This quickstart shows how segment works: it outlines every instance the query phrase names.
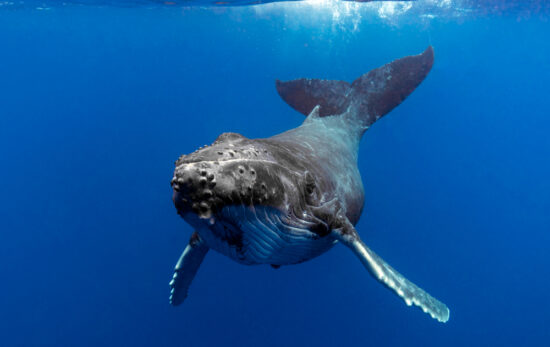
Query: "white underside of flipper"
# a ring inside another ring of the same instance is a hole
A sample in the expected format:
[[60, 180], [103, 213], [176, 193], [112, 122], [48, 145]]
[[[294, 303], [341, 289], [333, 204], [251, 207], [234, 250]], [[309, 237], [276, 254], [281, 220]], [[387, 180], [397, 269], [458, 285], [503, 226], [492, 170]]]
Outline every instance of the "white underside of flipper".
[[415, 305], [421, 308], [424, 312], [429, 314], [433, 318], [443, 323], [448, 321], [450, 312], [447, 306], [439, 301], [407, 279], [387, 263], [374, 252], [370, 249], [360, 240], [353, 241], [353, 250], [358, 255], [362, 262], [376, 279], [395, 292], [398, 296], [402, 298], [408, 306]]
[[[338, 239], [352, 250], [371, 274], [380, 282], [393, 291], [404, 300], [408, 306], [414, 305], [419, 307], [433, 318], [444, 323], [449, 320], [450, 312], [447, 306], [407, 279], [392, 267], [362, 242], [354, 228], [348, 223], [346, 231], [342, 229], [332, 231]], [[353, 228], [350, 234], [349, 227]]]
[[169, 284], [171, 289], [169, 301], [172, 305], [176, 306], [182, 303], [187, 297], [189, 288], [203, 260], [209, 249], [196, 233], [195, 233], [181, 255], [175, 267], [173, 277]]

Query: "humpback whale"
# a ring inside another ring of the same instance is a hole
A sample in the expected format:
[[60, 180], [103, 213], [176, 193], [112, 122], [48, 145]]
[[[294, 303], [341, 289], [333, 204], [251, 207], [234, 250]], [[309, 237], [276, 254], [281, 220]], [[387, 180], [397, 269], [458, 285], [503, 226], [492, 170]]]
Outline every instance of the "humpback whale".
[[362, 136], [370, 126], [397, 106], [425, 79], [433, 64], [433, 49], [430, 45], [423, 53], [398, 59], [364, 74], [352, 82], [303, 78], [289, 81], [276, 81], [276, 87], [279, 94], [290, 106], [307, 117], [300, 126], [269, 138], [250, 139], [236, 133], [223, 133], [213, 143], [178, 159], [171, 185], [173, 189], [173, 200], [178, 214], [195, 229], [178, 261], [171, 282], [170, 304], [180, 305], [187, 296], [190, 285], [208, 251], [212, 249], [242, 264], [269, 264], [275, 268], [303, 262], [320, 255], [339, 243], [347, 247], [356, 255], [372, 276], [400, 297], [410, 306], [414, 304], [440, 322], [445, 322], [450, 318], [447, 306], [407, 279], [387, 263], [363, 242], [355, 228], [364, 206], [364, 188], [357, 165], [359, 143]]

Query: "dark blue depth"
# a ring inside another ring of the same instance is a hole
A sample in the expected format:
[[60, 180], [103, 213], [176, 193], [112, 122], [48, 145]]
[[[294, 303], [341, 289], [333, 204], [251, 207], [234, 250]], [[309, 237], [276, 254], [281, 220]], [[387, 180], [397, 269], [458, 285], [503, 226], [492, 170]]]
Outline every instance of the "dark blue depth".
[[[550, 22], [537, 16], [442, 17], [393, 25], [377, 17], [363, 17], [354, 32], [351, 18], [335, 25], [331, 13], [276, 9], [264, 10], [252, 7], [213, 9], [158, 9], [102, 7], [71, 7], [42, 11], [32, 9], [0, 10], [0, 304], [0, 346], [550, 346], [549, 256], [550, 234], [550, 97]], [[287, 106], [276, 93], [273, 81], [303, 77], [350, 80], [395, 58], [422, 52], [431, 43], [435, 50], [435, 64], [429, 76], [409, 98], [365, 134], [359, 159], [366, 192], [366, 206], [358, 227], [364, 241], [398, 270], [451, 307], [451, 319], [442, 325], [415, 308], [411, 308], [373, 280], [352, 253], [340, 246], [311, 262], [275, 270], [267, 266], [245, 267], [210, 251], [183, 305], [174, 309], [168, 304], [169, 284], [174, 264], [192, 232], [172, 206], [170, 182], [176, 158], [214, 140], [220, 132], [235, 131], [252, 138], [270, 136], [300, 124], [304, 117]]]

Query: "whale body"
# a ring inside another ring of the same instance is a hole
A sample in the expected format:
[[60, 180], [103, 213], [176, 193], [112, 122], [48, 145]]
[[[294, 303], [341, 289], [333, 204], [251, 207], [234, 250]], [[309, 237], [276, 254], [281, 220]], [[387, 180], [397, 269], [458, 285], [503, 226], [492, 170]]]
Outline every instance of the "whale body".
[[433, 50], [430, 45], [422, 54], [401, 58], [367, 73], [352, 82], [311, 79], [300, 79], [289, 81], [276, 81], [277, 92], [288, 104], [308, 118], [298, 127], [266, 139], [249, 139], [237, 133], [222, 133], [213, 144], [178, 158], [172, 182], [174, 203], [178, 212], [195, 230], [175, 267], [171, 288], [170, 302], [177, 306], [185, 300], [190, 285], [207, 252], [211, 249], [245, 265], [268, 264], [276, 268], [306, 261], [322, 254], [340, 242], [353, 251], [374, 278], [393, 291], [409, 305], [414, 304], [439, 321], [446, 322], [449, 318], [449, 308], [405, 278], [363, 243], [355, 227], [364, 206], [364, 190], [357, 164], [358, 148], [362, 136], [371, 125], [398, 105], [425, 79], [433, 64]]

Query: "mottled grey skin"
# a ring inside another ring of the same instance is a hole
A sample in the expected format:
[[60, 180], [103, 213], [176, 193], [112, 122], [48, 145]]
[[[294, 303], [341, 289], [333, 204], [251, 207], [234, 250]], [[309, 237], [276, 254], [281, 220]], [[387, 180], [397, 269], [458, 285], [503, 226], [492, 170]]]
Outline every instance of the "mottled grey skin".
[[[319, 117], [312, 113], [301, 126], [270, 138], [251, 140], [234, 133], [224, 133], [211, 145], [179, 159], [173, 182], [175, 203], [179, 213], [204, 236], [204, 229], [219, 221], [219, 210], [227, 205], [262, 206], [278, 211], [290, 225], [302, 226], [306, 223], [310, 232], [311, 242], [319, 242], [321, 249], [311, 254], [306, 252], [301, 259], [280, 262], [267, 258], [264, 263], [280, 266], [305, 261], [328, 250], [334, 243], [335, 238], [329, 232], [336, 227], [334, 217], [339, 211], [344, 213], [354, 225], [359, 219], [364, 201], [363, 185], [357, 166], [357, 150], [360, 134], [350, 136], [355, 131], [347, 117]], [[235, 260], [248, 264], [257, 263], [245, 259], [246, 245], [242, 245], [241, 230], [233, 230], [229, 235], [218, 235], [226, 239], [227, 243], [238, 248], [238, 255]], [[224, 247], [214, 247], [219, 252], [230, 256]], [[232, 219], [231, 224], [236, 225], [240, 222]]]
[[430, 46], [422, 55], [403, 58], [363, 75], [352, 84], [343, 81], [299, 80], [276, 83], [282, 98], [301, 113], [310, 113], [301, 126], [270, 138], [253, 140], [234, 133], [224, 133], [212, 144], [178, 159], [172, 185], [174, 192], [173, 199], [178, 213], [197, 230], [177, 265], [171, 285], [172, 289], [171, 301], [175, 306], [185, 300], [188, 288], [208, 249], [213, 249], [243, 264], [270, 264], [275, 267], [303, 262], [322, 254], [338, 242], [342, 242], [356, 254], [373, 276], [405, 300], [409, 305], [414, 303], [440, 321], [447, 321], [449, 314], [447, 307], [407, 280], [373, 252], [363, 243], [354, 227], [360, 217], [364, 203], [364, 190], [357, 164], [358, 147], [361, 137], [370, 125], [400, 103], [427, 75], [433, 61], [433, 52]]

